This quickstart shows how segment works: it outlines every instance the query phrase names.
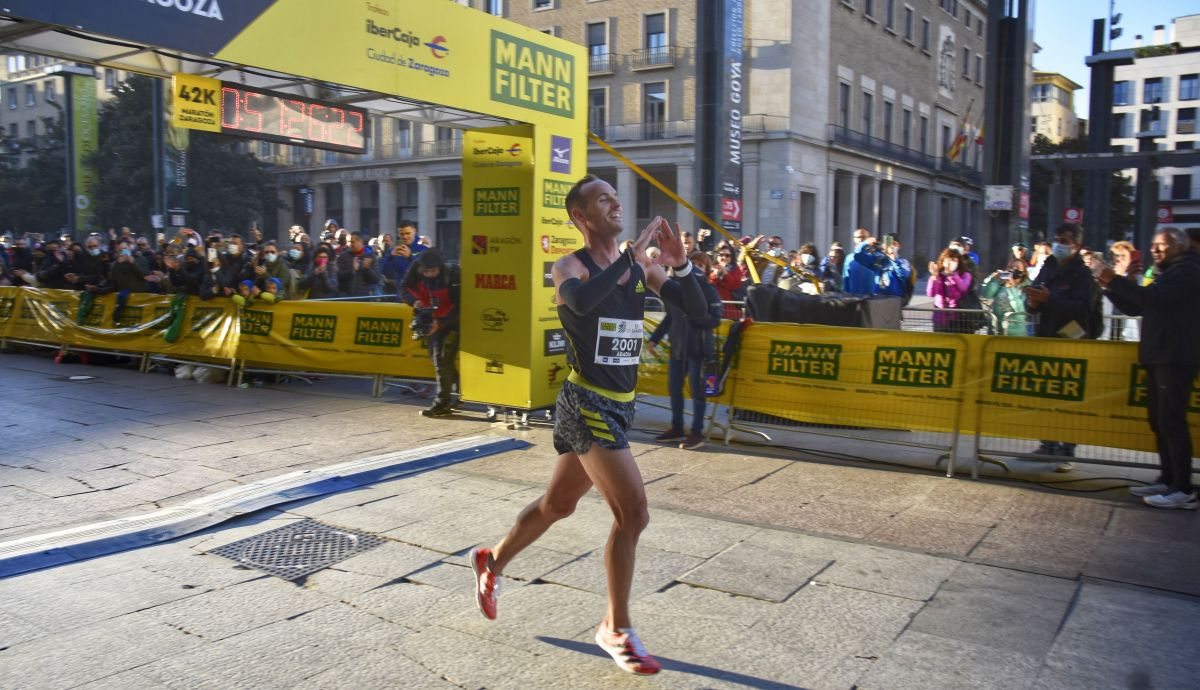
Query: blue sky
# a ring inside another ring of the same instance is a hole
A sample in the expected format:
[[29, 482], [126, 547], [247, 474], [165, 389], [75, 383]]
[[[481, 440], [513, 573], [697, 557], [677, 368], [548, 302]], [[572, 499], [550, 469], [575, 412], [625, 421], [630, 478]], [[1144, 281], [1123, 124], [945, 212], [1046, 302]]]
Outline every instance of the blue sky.
[[[1109, 10], [1109, 0], [1035, 0], [1035, 40], [1042, 50], [1034, 56], [1034, 66], [1036, 70], [1062, 73], [1084, 87], [1075, 93], [1075, 108], [1077, 113], [1086, 118], [1088, 105], [1087, 88], [1090, 81], [1088, 68], [1084, 65], [1084, 57], [1091, 53], [1092, 19], [1107, 17]], [[1145, 44], [1151, 43], [1154, 25], [1163, 24], [1170, 39], [1171, 21], [1174, 17], [1200, 13], [1200, 4], [1195, 0], [1155, 0], [1151, 2], [1132, 0], [1117, 0], [1115, 11], [1123, 15], [1118, 26], [1124, 30], [1123, 35], [1111, 43], [1113, 49], [1133, 48], [1135, 36], [1141, 33]]]

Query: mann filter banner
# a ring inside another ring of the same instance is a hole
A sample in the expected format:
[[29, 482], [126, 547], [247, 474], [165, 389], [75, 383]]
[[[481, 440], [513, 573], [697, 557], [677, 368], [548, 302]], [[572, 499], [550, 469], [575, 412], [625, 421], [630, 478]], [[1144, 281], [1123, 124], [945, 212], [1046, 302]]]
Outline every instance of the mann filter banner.
[[536, 315], [532, 309], [534, 280], [540, 283], [530, 259], [536, 199], [533, 127], [515, 126], [465, 132], [463, 142], [463, 224], [460, 379], [465, 399], [522, 408], [532, 408], [531, 391], [540, 372], [533, 371], [531, 334]]
[[273, 304], [257, 303], [237, 312], [239, 331], [236, 351], [239, 359], [275, 368], [387, 375], [408, 378], [433, 378], [434, 372], [424, 341], [411, 338], [412, 309], [407, 305], [391, 303], [359, 303], [298, 300]]
[[[981, 350], [980, 358], [982, 375], [978, 398], [978, 426], [984, 435], [1057, 441], [1149, 451], [1156, 450], [1155, 440], [1148, 427], [1144, 370], [1136, 364], [1137, 343], [998, 337], [987, 339]], [[1200, 438], [1200, 406], [1194, 390], [1189, 418], [1193, 440]]]
[[71, 180], [74, 206], [74, 227], [87, 232], [94, 229], [94, 202], [93, 193], [97, 173], [91, 158], [99, 149], [98, 116], [95, 79], [89, 77], [72, 75], [67, 78], [70, 90], [71, 146], [73, 179]]
[[959, 417], [970, 388], [965, 381], [970, 349], [966, 337], [953, 335], [774, 324], [755, 324], [745, 332], [736, 369], [733, 374], [733, 406], [799, 421], [883, 429], [950, 431], [960, 424]]

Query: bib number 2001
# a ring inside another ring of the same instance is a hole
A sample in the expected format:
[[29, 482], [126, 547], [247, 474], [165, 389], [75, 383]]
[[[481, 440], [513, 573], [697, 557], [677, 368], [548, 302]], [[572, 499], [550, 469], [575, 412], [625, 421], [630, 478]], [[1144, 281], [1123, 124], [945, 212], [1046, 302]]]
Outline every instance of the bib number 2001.
[[643, 339], [643, 322], [639, 320], [630, 320], [607, 318], [600, 318], [598, 324], [595, 363], [605, 365], [638, 365]]

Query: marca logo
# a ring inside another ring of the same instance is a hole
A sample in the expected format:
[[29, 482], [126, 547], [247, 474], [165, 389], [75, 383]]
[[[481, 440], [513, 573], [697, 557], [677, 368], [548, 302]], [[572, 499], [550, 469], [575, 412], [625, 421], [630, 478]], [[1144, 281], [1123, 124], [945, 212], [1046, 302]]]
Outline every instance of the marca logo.
[[572, 145], [572, 139], [556, 135], [551, 135], [551, 151], [550, 168], [551, 172], [559, 173], [569, 175], [571, 171]]
[[932, 348], [876, 347], [872, 382], [877, 385], [938, 388], [949, 388], [953, 382], [953, 371], [956, 353], [953, 349]]
[[338, 317], [330, 315], [294, 314], [292, 318], [291, 326], [288, 339], [300, 341], [333, 343], [335, 336]]
[[398, 319], [359, 317], [356, 324], [355, 345], [398, 348], [403, 346], [404, 320]]
[[[543, 182], [543, 190], [542, 205], [548, 208], [556, 208], [561, 209], [565, 208], [565, 197], [573, 184], [556, 180], [546, 179]], [[555, 224], [562, 224], [561, 219], [554, 219], [560, 221]]]
[[449, 48], [445, 45], [446, 41], [445, 37], [439, 35], [430, 41], [423, 44], [430, 49], [433, 57], [440, 60], [446, 57], [449, 53]]
[[241, 335], [260, 336], [269, 336], [273, 322], [273, 312], [250, 310], [242, 310], [240, 322], [241, 328]]
[[514, 274], [477, 274], [475, 278], [475, 287], [479, 289], [504, 290], [516, 290], [517, 286]]
[[491, 59], [490, 96], [492, 100], [570, 118], [574, 117], [575, 62], [573, 56], [493, 29], [490, 42]]
[[1078, 401], [1083, 400], [1087, 367], [1087, 361], [1082, 359], [1034, 356], [1014, 353], [997, 352], [995, 358], [992, 379], [992, 392], [1051, 399]]
[[491, 188], [478, 188], [473, 191], [473, 211], [476, 216], [489, 216], [493, 217], [516, 216], [520, 215], [520, 189], [516, 187], [493, 187]]
[[561, 328], [547, 329], [544, 333], [544, 356], [553, 356], [565, 354], [567, 349], [567, 341], [565, 335], [565, 330]]
[[507, 313], [500, 309], [496, 308], [487, 308], [481, 314], [481, 320], [484, 331], [503, 331], [505, 325], [509, 320]]
[[[1147, 407], [1147, 374], [1145, 368], [1135, 362], [1131, 367], [1127, 404], [1136, 407]], [[1197, 376], [1193, 382], [1188, 401], [1187, 411], [1193, 413], [1200, 412], [1200, 376]]]
[[199, 333], [210, 326], [214, 326], [224, 316], [224, 310], [219, 307], [194, 307], [192, 315], [192, 322], [189, 331], [192, 333]]
[[826, 380], [837, 380], [840, 368], [841, 345], [835, 345], [772, 340], [768, 358], [767, 373], [771, 375]]
[[157, 5], [164, 8], [173, 8], [179, 11], [192, 14], [219, 21], [223, 21], [223, 17], [217, 0], [146, 0], [151, 4]]

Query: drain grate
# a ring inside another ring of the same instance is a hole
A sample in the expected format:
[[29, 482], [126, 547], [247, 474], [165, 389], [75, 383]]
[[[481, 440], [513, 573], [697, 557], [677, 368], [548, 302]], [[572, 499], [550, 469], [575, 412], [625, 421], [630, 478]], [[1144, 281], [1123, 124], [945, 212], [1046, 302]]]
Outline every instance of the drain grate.
[[374, 535], [356, 530], [331, 526], [311, 519], [301, 521], [214, 549], [207, 553], [221, 556], [287, 580], [295, 580], [382, 544], [384, 540]]

